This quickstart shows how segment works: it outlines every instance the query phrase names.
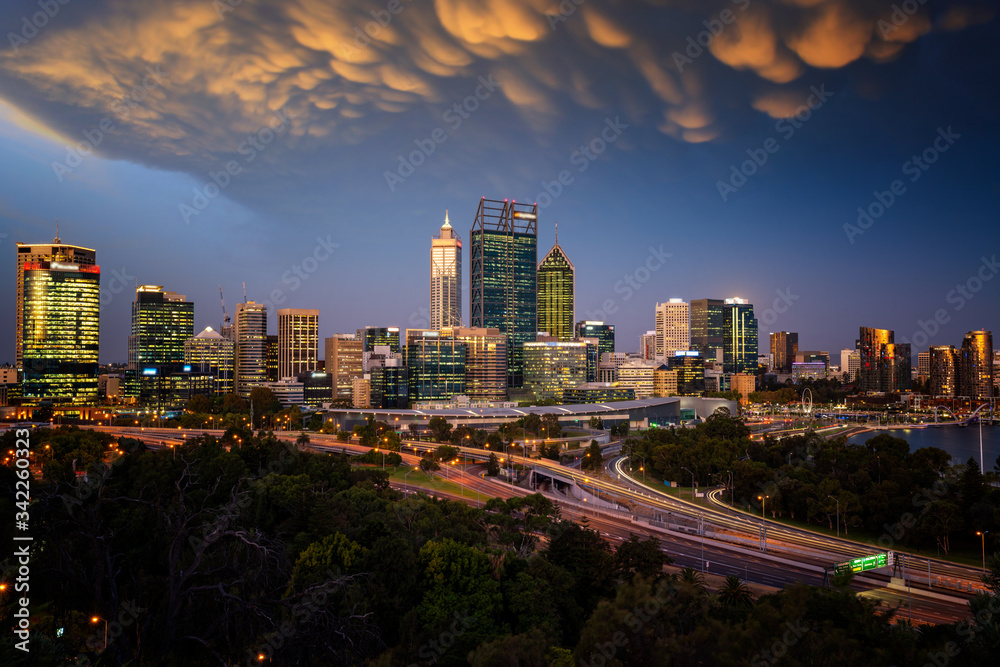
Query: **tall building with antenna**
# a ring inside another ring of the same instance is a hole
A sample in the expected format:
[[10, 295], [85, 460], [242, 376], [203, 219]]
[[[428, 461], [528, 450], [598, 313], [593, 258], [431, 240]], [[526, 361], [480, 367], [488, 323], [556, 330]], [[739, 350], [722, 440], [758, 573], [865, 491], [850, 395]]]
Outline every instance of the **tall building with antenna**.
[[537, 204], [524, 204], [509, 200], [488, 200], [484, 197], [480, 202], [471, 232], [470, 323], [473, 328], [496, 328], [508, 336], [508, 387], [518, 388], [523, 385], [523, 343], [534, 340], [537, 330]]
[[268, 338], [267, 333], [267, 305], [248, 301], [237, 305], [233, 326], [233, 333], [236, 345], [235, 354], [235, 369], [236, 391], [241, 397], [248, 398], [252, 387], [268, 380], [267, 357]]
[[553, 246], [539, 264], [537, 270], [537, 311], [538, 331], [543, 331], [561, 341], [569, 341], [574, 338], [575, 278], [575, 268], [558, 242], [558, 223], [556, 223], [555, 242]]
[[432, 239], [430, 263], [430, 329], [440, 329], [446, 327], [460, 327], [462, 323], [461, 311], [462, 305], [462, 240], [450, 224], [448, 212], [446, 209], [445, 221], [438, 233]]

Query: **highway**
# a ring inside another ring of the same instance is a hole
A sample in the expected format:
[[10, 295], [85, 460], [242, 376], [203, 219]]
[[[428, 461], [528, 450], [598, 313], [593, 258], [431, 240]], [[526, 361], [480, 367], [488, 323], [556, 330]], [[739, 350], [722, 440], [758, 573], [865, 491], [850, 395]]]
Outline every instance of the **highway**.
[[[624, 457], [616, 456], [606, 462], [604, 475], [593, 475], [548, 459], [517, 459], [539, 475], [553, 474], [573, 481], [585, 492], [580, 500], [542, 485], [542, 492], [560, 505], [562, 516], [576, 520], [585, 519], [613, 543], [631, 535], [654, 535], [677, 564], [721, 575], [735, 574], [752, 582], [779, 588], [795, 582], [823, 585], [825, 567], [841, 561], [884, 550], [845, 539], [838, 539], [768, 521], [732, 510], [716, 498], [719, 488], [709, 495], [714, 505], [707, 507], [651, 490], [634, 479], [624, 467]], [[928, 597], [926, 559], [910, 559], [912, 620], [925, 623], [947, 622], [966, 617], [969, 592], [940, 586], [937, 576], [978, 584], [979, 570], [931, 559], [932, 589]], [[98, 426], [94, 429], [140, 439], [153, 446], [172, 447], [204, 432], [220, 437], [223, 431]], [[854, 576], [854, 589], [900, 607], [898, 617], [908, 617], [907, 591], [890, 590], [888, 570], [878, 570]], [[457, 468], [448, 469], [448, 477], [486, 495], [504, 498], [532, 493], [527, 489], [486, 479]], [[367, 452], [370, 448], [337, 440], [335, 436], [311, 433], [308, 448], [323, 452]], [[407, 465], [419, 464], [420, 452], [438, 447], [439, 443], [404, 441], [401, 456]], [[490, 456], [489, 450], [459, 447], [465, 458], [484, 460]], [[299, 432], [275, 432], [276, 437], [296, 438]], [[760, 543], [763, 525], [767, 532], [765, 554]], [[698, 533], [699, 518], [704, 522], [704, 536]]]

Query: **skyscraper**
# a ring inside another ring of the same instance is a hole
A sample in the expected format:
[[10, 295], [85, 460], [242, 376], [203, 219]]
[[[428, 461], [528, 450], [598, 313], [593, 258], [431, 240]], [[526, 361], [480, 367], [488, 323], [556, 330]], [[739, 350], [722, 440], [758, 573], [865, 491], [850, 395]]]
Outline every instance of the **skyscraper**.
[[990, 331], [981, 330], [968, 332], [964, 337], [960, 354], [960, 371], [959, 375], [960, 395], [981, 400], [992, 396], [993, 380], [993, 348], [992, 335]]
[[194, 336], [194, 304], [186, 300], [186, 296], [173, 292], [164, 292], [161, 285], [141, 285], [136, 290], [135, 299], [132, 304], [131, 332], [128, 343], [128, 360], [131, 370], [139, 370], [145, 366], [180, 363], [184, 361], [186, 341]]
[[465, 370], [465, 395], [474, 400], [501, 401], [505, 399], [507, 386], [507, 337], [497, 329], [458, 328], [442, 329], [441, 334], [451, 336], [466, 345]]
[[756, 375], [758, 367], [758, 321], [754, 316], [753, 305], [741, 298], [731, 298], [725, 300], [723, 308], [723, 373], [748, 373]]
[[214, 379], [214, 388], [216, 394], [222, 395], [234, 392], [234, 370], [235, 344], [211, 328], [207, 328], [184, 342], [184, 362], [192, 367], [192, 372], [196, 372], [202, 375], [211, 375]]
[[537, 328], [562, 341], [568, 341], [574, 338], [573, 330], [575, 302], [575, 268], [558, 242], [558, 231], [556, 226], [555, 243], [539, 264], [537, 270]]
[[398, 327], [382, 327], [368, 326], [357, 330], [356, 336], [358, 340], [362, 342], [362, 348], [363, 352], [373, 352], [376, 346], [388, 346], [392, 353], [400, 353], [400, 331]]
[[98, 363], [100, 300], [100, 268], [95, 263], [95, 251], [74, 246], [63, 246], [57, 236], [52, 245], [34, 245], [18, 244], [17, 345], [17, 360], [23, 375], [22, 396], [26, 404], [36, 404], [42, 401], [70, 404], [84, 404], [96, 402], [98, 393]]
[[537, 400], [555, 399], [557, 402], [562, 400], [564, 392], [586, 382], [588, 361], [587, 357], [588, 345], [582, 341], [551, 341], [524, 342], [524, 389], [530, 390]]
[[640, 336], [639, 353], [639, 357], [646, 360], [652, 360], [655, 358], [656, 332], [655, 331], [648, 331]]
[[599, 358], [605, 353], [611, 353], [615, 352], [615, 325], [607, 324], [602, 321], [595, 321], [585, 320], [576, 323], [575, 338], [597, 338], [599, 342], [598, 349]]
[[496, 201], [483, 198], [480, 203], [471, 233], [470, 322], [473, 328], [496, 328], [508, 336], [508, 386], [514, 389], [523, 385], [523, 344], [534, 339], [537, 331], [537, 205], [519, 204], [510, 200]]
[[[450, 398], [465, 393], [466, 361], [466, 344], [449, 334], [445, 335], [438, 331], [422, 330], [408, 330], [406, 349], [406, 369], [408, 376], [408, 395], [410, 401], [419, 401]], [[372, 370], [374, 380], [375, 369]]]
[[679, 298], [671, 298], [665, 303], [657, 303], [655, 311], [656, 340], [655, 359], [664, 361], [672, 357], [675, 351], [690, 349], [691, 339], [691, 318], [690, 305]]
[[318, 323], [319, 311], [315, 309], [278, 309], [278, 378], [296, 377], [307, 371], [316, 371], [318, 364]]
[[236, 342], [236, 358], [235, 369], [237, 393], [242, 397], [248, 397], [253, 386], [268, 381], [267, 356], [268, 339], [267, 332], [267, 306], [253, 301], [237, 304], [233, 326], [233, 331]]
[[437, 329], [448, 326], [461, 326], [462, 290], [462, 241], [450, 224], [446, 209], [445, 223], [432, 239], [430, 266], [430, 328]]
[[928, 392], [930, 396], [952, 397], [958, 395], [959, 363], [959, 356], [954, 346], [948, 345], [946, 346], [930, 346], [929, 351], [930, 356], [929, 371], [929, 383]]
[[26, 264], [49, 263], [53, 262], [71, 264], [81, 267], [96, 265], [96, 250], [62, 243], [58, 235], [58, 224], [57, 234], [51, 243], [31, 244], [17, 243], [17, 268], [15, 330], [16, 338], [15, 365], [19, 374], [23, 370], [22, 359], [24, 300], [24, 268]]
[[722, 357], [724, 345], [723, 340], [723, 331], [724, 323], [723, 310], [725, 305], [723, 300], [715, 299], [701, 299], [692, 301], [690, 305], [691, 331], [691, 349], [699, 350], [704, 361], [713, 361]]
[[333, 376], [333, 399], [341, 401], [351, 401], [353, 388], [353, 379], [363, 377], [363, 344], [353, 334], [337, 334], [325, 339], [325, 370]]
[[770, 342], [772, 370], [783, 373], [791, 373], [791, 365], [795, 362], [798, 351], [798, 333], [792, 332], [774, 332], [770, 334]]
[[889, 393], [909, 389], [911, 384], [911, 372], [912, 364], [910, 344], [894, 344], [894, 331], [861, 327], [859, 338], [860, 365], [859, 370], [859, 389], [864, 392]]

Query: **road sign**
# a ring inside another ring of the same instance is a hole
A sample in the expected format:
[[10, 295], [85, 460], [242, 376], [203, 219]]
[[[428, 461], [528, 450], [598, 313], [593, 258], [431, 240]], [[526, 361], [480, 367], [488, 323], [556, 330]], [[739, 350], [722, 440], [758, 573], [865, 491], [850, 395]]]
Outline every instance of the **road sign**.
[[893, 552], [884, 552], [868, 555], [833, 565], [835, 574], [844, 574], [848, 572], [855, 573], [888, 567], [894, 565], [894, 556]]

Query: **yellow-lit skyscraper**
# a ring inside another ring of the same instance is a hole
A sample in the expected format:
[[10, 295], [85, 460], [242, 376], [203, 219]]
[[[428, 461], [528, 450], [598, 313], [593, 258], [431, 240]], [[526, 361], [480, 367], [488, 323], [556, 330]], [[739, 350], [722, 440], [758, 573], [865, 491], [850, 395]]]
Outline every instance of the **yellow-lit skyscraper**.
[[205, 375], [210, 375], [214, 377], [215, 394], [224, 395], [233, 392], [235, 344], [208, 326], [200, 333], [188, 339], [184, 344], [184, 363], [192, 366], [192, 371]]
[[430, 265], [430, 329], [436, 329], [453, 326], [461, 326], [462, 272], [462, 240], [451, 226], [446, 210], [445, 221], [438, 234], [432, 238]]
[[194, 304], [186, 300], [186, 296], [172, 292], [164, 292], [161, 285], [140, 285], [136, 290], [136, 295], [132, 307], [132, 317], [128, 359], [131, 369], [141, 371], [142, 366], [179, 363], [184, 361], [185, 342], [194, 336]]
[[992, 396], [993, 380], [993, 348], [992, 335], [990, 331], [981, 330], [969, 332], [965, 335], [960, 353], [960, 367], [959, 374], [960, 395], [981, 400]]
[[236, 391], [242, 397], [248, 397], [253, 386], [267, 381], [267, 305], [250, 301], [237, 305], [233, 326], [233, 334], [236, 342], [235, 361]]
[[662, 361], [670, 360], [676, 351], [685, 351], [690, 348], [691, 338], [691, 319], [690, 304], [679, 298], [671, 298], [665, 303], [657, 303], [655, 310], [655, 359]]
[[561, 341], [569, 341], [574, 338], [575, 304], [575, 268], [558, 242], [558, 233], [556, 228], [555, 243], [539, 264], [537, 270], [537, 318], [538, 330], [545, 332]]
[[96, 265], [96, 250], [62, 243], [57, 230], [57, 235], [51, 243], [29, 244], [17, 243], [17, 261], [16, 305], [15, 328], [16, 341], [15, 364], [19, 374], [22, 370], [22, 341], [24, 306], [24, 266], [29, 263], [54, 262], [73, 264], [80, 266], [91, 266]]
[[23, 373], [22, 396], [26, 404], [36, 404], [42, 401], [78, 405], [96, 402], [98, 394], [98, 373], [100, 302], [100, 268], [95, 264], [95, 250], [62, 244], [57, 236], [52, 244], [17, 244], [17, 363]]
[[319, 311], [315, 309], [278, 309], [278, 378], [294, 377], [303, 372], [316, 370], [318, 365], [318, 323]]

